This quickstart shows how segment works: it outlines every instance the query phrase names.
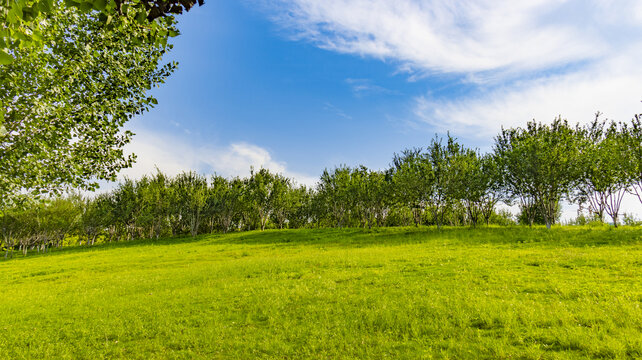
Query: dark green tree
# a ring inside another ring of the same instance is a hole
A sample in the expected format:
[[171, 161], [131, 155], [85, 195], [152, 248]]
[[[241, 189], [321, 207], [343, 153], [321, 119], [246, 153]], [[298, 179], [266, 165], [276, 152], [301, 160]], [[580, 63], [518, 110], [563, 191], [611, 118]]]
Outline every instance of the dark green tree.
[[556, 118], [550, 125], [542, 124], [534, 121], [528, 122], [526, 128], [503, 129], [500, 135], [496, 137], [494, 149], [506, 191], [511, 197], [519, 199], [520, 206], [529, 223], [533, 225], [538, 210], [543, 216], [548, 229], [555, 221], [559, 203], [562, 197], [570, 193], [579, 178], [579, 172], [578, 159], [580, 155], [578, 137], [576, 131], [560, 118]]
[[411, 210], [415, 226], [420, 225], [423, 214], [427, 206], [428, 199], [433, 190], [435, 181], [435, 177], [432, 166], [421, 149], [416, 148], [403, 151], [400, 155], [395, 154], [393, 158], [393, 165], [391, 170], [392, 178], [393, 194], [397, 204], [408, 208]]

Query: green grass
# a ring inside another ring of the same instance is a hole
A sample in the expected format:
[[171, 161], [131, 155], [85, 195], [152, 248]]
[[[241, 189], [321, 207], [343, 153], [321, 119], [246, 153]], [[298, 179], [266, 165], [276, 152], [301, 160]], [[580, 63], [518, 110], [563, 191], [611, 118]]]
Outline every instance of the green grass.
[[255, 232], [103, 245], [87, 248], [72, 248], [0, 262], [0, 359], [64, 358], [75, 359], [127, 358], [142, 359], [186, 358], [279, 359], [318, 358], [416, 359], [420, 358], [497, 359], [642, 358], [642, 229], [618, 229], [556, 228], [552, 230], [517, 228], [465, 229], [399, 228], [372, 230], [300, 230]]

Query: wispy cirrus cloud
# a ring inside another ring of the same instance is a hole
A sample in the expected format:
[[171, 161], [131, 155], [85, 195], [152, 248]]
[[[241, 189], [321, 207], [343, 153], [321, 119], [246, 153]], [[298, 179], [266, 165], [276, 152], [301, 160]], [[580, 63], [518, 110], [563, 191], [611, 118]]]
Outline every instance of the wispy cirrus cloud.
[[323, 109], [332, 113], [346, 120], [351, 120], [352, 116], [348, 114], [343, 110], [328, 102], [327, 101], [324, 105]]
[[[589, 121], [597, 110], [614, 119], [626, 120], [638, 111], [642, 95], [642, 72], [638, 65], [642, 40], [642, 2], [635, 0], [529, 0], [522, 1], [484, 0], [325, 0], [281, 0], [262, 3], [273, 20], [289, 32], [294, 39], [310, 42], [330, 51], [380, 59], [394, 64], [399, 71], [408, 73], [411, 80], [446, 75], [468, 91], [449, 93], [427, 91], [408, 98], [416, 124], [424, 124], [444, 130], [460, 131], [476, 137], [489, 137], [502, 126], [520, 125], [533, 118], [547, 122], [559, 114], [573, 121]], [[356, 94], [370, 90], [368, 83], [355, 81], [351, 84]]]
[[491, 72], [495, 71], [512, 72], [532, 71], [584, 61], [599, 59], [624, 40], [620, 37], [622, 31], [640, 28], [640, 2], [632, 0], [541, 0], [519, 1], [475, 0], [444, 1], [440, 0], [324, 0], [280, 0], [263, 3], [274, 21], [291, 32], [293, 38], [307, 40], [327, 50], [395, 61], [401, 68], [411, 72], [452, 73]]
[[382, 94], [391, 95], [398, 95], [401, 93], [398, 91], [392, 90], [376, 84], [370, 79], [358, 78], [348, 78], [344, 81], [351, 87], [354, 96], [358, 97], [362, 97], [370, 95]]

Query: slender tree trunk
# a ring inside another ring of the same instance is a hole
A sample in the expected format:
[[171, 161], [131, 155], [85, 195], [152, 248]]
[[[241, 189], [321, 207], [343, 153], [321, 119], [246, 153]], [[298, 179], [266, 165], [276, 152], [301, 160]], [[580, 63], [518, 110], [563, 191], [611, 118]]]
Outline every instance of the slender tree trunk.
[[5, 254], [4, 258], [7, 259], [9, 255], [10, 250], [11, 252], [11, 257], [13, 257], [13, 250], [14, 246], [13, 241], [11, 241], [8, 239], [10, 238], [5, 236], [5, 243], [6, 245]]

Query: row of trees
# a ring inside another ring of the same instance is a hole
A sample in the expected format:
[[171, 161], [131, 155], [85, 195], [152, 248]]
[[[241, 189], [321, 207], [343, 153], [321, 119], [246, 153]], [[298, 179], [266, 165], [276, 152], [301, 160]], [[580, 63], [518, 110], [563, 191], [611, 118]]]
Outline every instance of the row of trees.
[[595, 120], [586, 126], [570, 127], [567, 122], [558, 118], [549, 125], [529, 121], [525, 128], [504, 129], [496, 139], [493, 157], [498, 161], [500, 175], [497, 182], [509, 200], [516, 199], [531, 225], [539, 215], [549, 228], [555, 221], [555, 217], [559, 210], [559, 203], [563, 198], [587, 207], [591, 215], [604, 222], [605, 211], [611, 218], [614, 225], [618, 226], [622, 200], [627, 192], [635, 194], [642, 204], [642, 128], [640, 116], [636, 116], [630, 123], [618, 123], [599, 120], [599, 113]]
[[435, 136], [426, 149], [409, 149], [394, 155], [390, 168], [377, 172], [362, 166], [352, 168], [344, 166], [324, 171], [315, 188], [297, 186], [292, 180], [264, 169], [252, 170], [250, 177], [228, 179], [218, 176], [206, 177], [190, 171], [171, 178], [159, 171], [154, 175], [121, 182], [113, 191], [84, 199], [77, 195], [3, 208], [1, 214], [2, 243], [8, 254], [13, 249], [35, 248], [40, 250], [69, 243], [92, 244], [98, 241], [114, 241], [219, 231], [223, 232], [272, 228], [326, 227], [366, 227], [431, 224], [439, 227], [446, 225], [506, 224], [511, 222], [511, 215], [497, 211], [497, 203], [518, 204], [521, 210], [519, 221], [527, 224], [544, 223], [548, 228], [560, 218], [560, 200], [566, 199], [587, 208], [595, 219], [603, 222], [606, 212], [617, 227], [622, 199], [626, 191], [634, 194], [642, 201], [642, 123], [637, 116], [629, 123], [606, 122], [596, 118], [590, 125], [570, 127], [566, 121], [557, 119], [550, 124], [530, 122], [523, 128], [503, 129], [496, 138], [493, 152], [484, 154], [464, 146], [449, 135], [444, 139]]

